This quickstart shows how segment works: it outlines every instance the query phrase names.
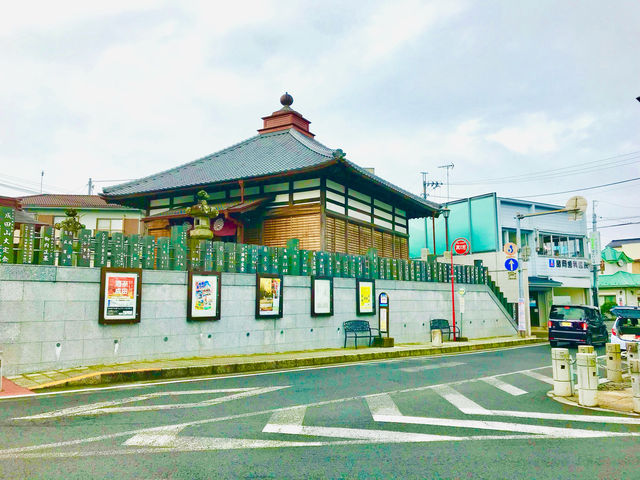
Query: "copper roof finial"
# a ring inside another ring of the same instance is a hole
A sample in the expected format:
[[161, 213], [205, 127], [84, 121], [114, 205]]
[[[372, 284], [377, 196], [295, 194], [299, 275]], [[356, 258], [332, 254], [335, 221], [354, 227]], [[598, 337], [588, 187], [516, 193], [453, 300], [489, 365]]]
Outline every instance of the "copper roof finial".
[[280, 97], [280, 102], [285, 108], [289, 108], [292, 104], [293, 102], [293, 98], [288, 92], [284, 92], [286, 93]]

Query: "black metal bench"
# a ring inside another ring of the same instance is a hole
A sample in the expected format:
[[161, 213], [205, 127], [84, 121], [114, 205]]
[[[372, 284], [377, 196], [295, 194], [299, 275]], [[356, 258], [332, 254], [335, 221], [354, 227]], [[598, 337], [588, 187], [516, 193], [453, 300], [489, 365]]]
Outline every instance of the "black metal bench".
[[[448, 319], [432, 319], [430, 322], [430, 331], [437, 330], [442, 330], [443, 340], [446, 333], [447, 336], [447, 340], [451, 340], [452, 328], [449, 324]], [[460, 330], [458, 326], [455, 326], [455, 334], [456, 338], [460, 336]]]
[[343, 322], [343, 327], [345, 338], [344, 346], [346, 349], [347, 340], [350, 335], [353, 339], [354, 337], [355, 347], [357, 350], [357, 342], [358, 338], [369, 338], [369, 346], [371, 346], [372, 339], [380, 335], [373, 331], [378, 332], [378, 329], [370, 327], [369, 321], [363, 320], [353, 320], [349, 321]]

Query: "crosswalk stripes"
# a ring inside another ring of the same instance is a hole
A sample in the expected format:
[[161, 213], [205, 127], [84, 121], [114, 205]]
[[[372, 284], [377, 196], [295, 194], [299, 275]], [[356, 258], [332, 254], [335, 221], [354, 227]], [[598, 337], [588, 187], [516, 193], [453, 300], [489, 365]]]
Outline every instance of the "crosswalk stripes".
[[523, 395], [529, 393], [524, 390], [509, 384], [498, 378], [494, 377], [485, 377], [480, 380], [499, 389], [514, 396], [518, 396]]
[[532, 370], [527, 370], [529, 371], [524, 371], [522, 372], [523, 374], [535, 379], [539, 380], [548, 384], [553, 385], [554, 383], [552, 378], [544, 375]]
[[490, 415], [490, 411], [489, 411], [465, 396], [455, 390], [451, 386], [445, 385], [434, 387], [433, 391], [438, 394], [461, 411], [466, 414]]

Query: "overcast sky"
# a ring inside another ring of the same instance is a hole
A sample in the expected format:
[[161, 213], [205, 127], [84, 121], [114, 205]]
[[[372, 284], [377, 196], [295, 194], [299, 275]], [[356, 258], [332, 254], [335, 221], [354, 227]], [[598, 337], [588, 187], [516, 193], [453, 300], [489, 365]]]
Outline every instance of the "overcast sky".
[[[584, 188], [640, 177], [640, 79], [639, 46], [640, 3], [636, 0], [427, 1], [199, 2], [110, 1], [106, 2], [7, 2], [0, 18], [0, 195], [21, 196], [30, 193], [7, 185], [39, 191], [44, 169], [44, 192], [86, 193], [88, 178], [98, 180], [98, 193], [108, 180], [133, 179], [182, 164], [253, 136], [262, 125], [262, 117], [280, 108], [279, 97], [286, 90], [295, 98], [293, 107], [309, 120], [317, 140], [332, 148], [342, 148], [350, 159], [411, 192], [422, 193], [421, 171], [428, 171], [429, 181], [446, 181], [444, 165], [450, 164], [450, 195], [452, 199], [495, 191], [501, 196], [520, 198]], [[601, 226], [640, 221], [640, 180], [604, 188], [534, 197], [541, 202], [564, 204], [571, 195], [581, 194], [589, 200], [589, 225], [593, 199]], [[604, 243], [613, 238], [640, 237], [640, 224], [602, 229]], [[431, 201], [446, 201], [447, 187], [429, 191]]]

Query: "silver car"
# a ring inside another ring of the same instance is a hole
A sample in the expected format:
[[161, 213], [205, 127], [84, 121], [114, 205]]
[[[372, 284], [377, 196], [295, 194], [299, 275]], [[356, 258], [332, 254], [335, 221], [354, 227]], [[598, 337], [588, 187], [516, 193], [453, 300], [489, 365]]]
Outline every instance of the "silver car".
[[617, 317], [612, 328], [611, 335], [611, 343], [619, 344], [621, 350], [626, 351], [627, 347], [627, 343], [640, 343], [640, 307], [624, 306], [619, 306], [611, 309], [611, 313]]

